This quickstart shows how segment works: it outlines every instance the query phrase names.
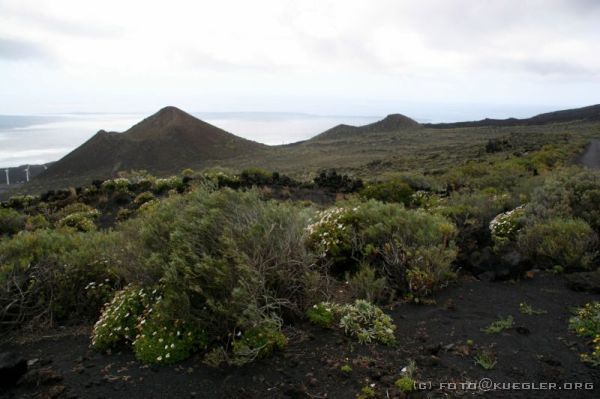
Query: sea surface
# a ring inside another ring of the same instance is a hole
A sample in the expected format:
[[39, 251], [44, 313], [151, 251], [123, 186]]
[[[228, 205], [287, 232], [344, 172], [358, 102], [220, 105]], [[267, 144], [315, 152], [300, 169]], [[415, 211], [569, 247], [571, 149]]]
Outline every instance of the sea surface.
[[[68, 114], [33, 116], [18, 116], [0, 115], [0, 167], [13, 167], [29, 164], [41, 164], [58, 160], [85, 142], [100, 130], [122, 132], [145, 118], [148, 114], [123, 114], [88, 113], [84, 114]], [[288, 113], [192, 113], [198, 118], [239, 136], [269, 145], [280, 145], [308, 139], [338, 124], [363, 125], [379, 120], [384, 116], [328, 116]]]

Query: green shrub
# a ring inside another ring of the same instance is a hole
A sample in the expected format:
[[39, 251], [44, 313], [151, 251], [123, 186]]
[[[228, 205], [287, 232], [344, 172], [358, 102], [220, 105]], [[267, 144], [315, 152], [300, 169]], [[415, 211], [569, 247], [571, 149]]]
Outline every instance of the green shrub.
[[377, 277], [375, 270], [366, 264], [361, 266], [360, 270], [349, 278], [349, 284], [350, 290], [355, 298], [364, 299], [370, 302], [383, 302], [390, 297], [389, 289], [385, 277]]
[[85, 212], [73, 213], [66, 216], [58, 221], [57, 224], [58, 227], [67, 227], [72, 228], [78, 231], [87, 232], [95, 230], [96, 226], [94, 222], [100, 215], [99, 211], [93, 210]]
[[147, 308], [138, 325], [138, 332], [135, 340], [132, 344], [136, 358], [143, 363], [156, 364], [168, 364], [175, 363], [185, 360], [193, 353], [199, 349], [207, 346], [208, 341], [206, 333], [189, 320], [174, 318], [171, 308], [159, 299], [152, 307]]
[[40, 214], [32, 216], [28, 216], [26, 220], [25, 229], [29, 231], [32, 231], [40, 229], [49, 228], [50, 226], [50, 222], [42, 215]]
[[154, 192], [161, 194], [171, 190], [176, 190], [181, 193], [185, 187], [181, 178], [174, 176], [173, 177], [167, 178], [156, 179], [154, 186]]
[[24, 229], [26, 224], [26, 216], [17, 211], [13, 209], [7, 208], [0, 208], [0, 236], [5, 235], [10, 235], [15, 234]]
[[349, 193], [359, 191], [363, 186], [362, 180], [353, 178], [346, 175], [339, 174], [333, 169], [320, 171], [317, 177], [314, 178], [314, 182], [318, 187], [327, 188], [342, 192]]
[[287, 342], [285, 335], [281, 331], [282, 321], [276, 317], [271, 317], [264, 320], [259, 324], [244, 331], [239, 339], [235, 340], [232, 345], [233, 359], [233, 363], [237, 365], [241, 365], [252, 361], [270, 356], [275, 349], [282, 350], [286, 346]]
[[591, 302], [576, 310], [574, 316], [569, 319], [569, 329], [576, 333], [578, 335], [588, 337], [594, 337], [600, 334], [600, 302]]
[[273, 184], [273, 175], [267, 171], [257, 168], [250, 168], [242, 171], [239, 177], [240, 185], [248, 187], [255, 186], [269, 185]]
[[307, 312], [309, 319], [312, 323], [325, 327], [330, 327], [336, 319], [339, 320], [338, 325], [343, 329], [346, 334], [357, 339], [362, 344], [369, 343], [376, 341], [388, 345], [393, 345], [395, 342], [394, 332], [396, 328], [391, 318], [388, 316], [378, 307], [365, 300], [356, 300], [353, 304], [341, 305], [324, 302], [313, 306], [313, 308]]
[[106, 193], [117, 192], [127, 192], [129, 189], [130, 181], [126, 178], [114, 178], [116, 179], [111, 179], [104, 181], [101, 185], [101, 190]]
[[143, 363], [158, 364], [165, 364], [178, 362], [187, 359], [196, 349], [207, 346], [206, 335], [201, 331], [195, 331], [187, 321], [180, 319], [173, 319], [169, 317], [173, 312], [158, 293], [156, 289], [148, 290], [134, 286], [129, 286], [115, 294], [111, 302], [104, 307], [101, 317], [95, 325], [92, 336], [92, 345], [95, 349], [103, 351], [122, 346], [132, 346], [137, 359]]
[[141, 193], [135, 197], [134, 202], [138, 207], [146, 203], [155, 199], [155, 195], [148, 191], [146, 191]]
[[360, 195], [366, 199], [372, 199], [384, 202], [392, 202], [401, 203], [407, 206], [411, 204], [414, 191], [407, 183], [399, 179], [393, 179], [387, 181], [369, 184], [360, 190]]
[[336, 319], [336, 313], [335, 313], [337, 305], [326, 302], [322, 302], [314, 305], [307, 310], [306, 314], [310, 322], [321, 327], [327, 328], [331, 328], [334, 324]]
[[30, 232], [24, 232], [9, 239], [0, 241], [0, 319], [4, 324], [17, 326], [35, 319], [39, 325], [77, 318], [79, 321], [97, 318], [100, 308], [107, 301], [112, 290], [85, 290], [90, 282], [97, 282], [106, 286], [108, 278], [111, 287], [118, 284], [115, 273], [118, 262], [115, 258], [117, 245], [121, 245], [120, 235], [114, 232], [106, 233], [95, 232], [87, 233], [77, 233], [70, 230], [56, 230], [42, 229]]
[[13, 196], [9, 198], [8, 203], [9, 208], [20, 209], [25, 209], [39, 201], [39, 197], [31, 195], [16, 195], [18, 196]]
[[575, 168], [563, 170], [548, 177], [542, 186], [535, 190], [527, 210], [530, 215], [539, 219], [548, 219], [557, 217], [566, 218], [578, 218], [586, 221], [596, 233], [600, 234], [600, 199], [600, 172], [587, 169]]
[[[356, 271], [360, 262], [368, 262], [377, 272], [378, 276], [386, 278], [391, 288], [400, 292], [406, 292], [414, 288], [413, 294], [428, 295], [433, 290], [442, 286], [453, 276], [451, 265], [456, 256], [456, 250], [452, 241], [456, 233], [455, 227], [446, 219], [440, 215], [434, 215], [421, 210], [408, 210], [398, 204], [386, 204], [371, 200], [366, 202], [349, 202], [322, 212], [318, 216], [317, 221], [307, 227], [307, 245], [322, 257], [324, 261], [332, 263], [333, 273]], [[426, 287], [418, 282], [428, 280]]]
[[119, 208], [115, 220], [118, 222], [122, 222], [129, 219], [130, 218], [135, 214], [135, 211], [131, 209], [127, 208]]
[[598, 237], [591, 227], [584, 220], [554, 218], [549, 220], [538, 222], [524, 228], [518, 239], [519, 250], [534, 261], [537, 267], [550, 268], [558, 264], [568, 269], [579, 268], [589, 268], [597, 254], [597, 247]]
[[94, 211], [94, 208], [88, 205], [81, 202], [76, 202], [67, 205], [60, 209], [52, 213], [50, 217], [54, 222], [56, 222], [70, 215], [75, 214], [82, 213], [86, 213]]
[[455, 240], [458, 251], [457, 263], [468, 270], [477, 270], [480, 266], [481, 259], [479, 255], [486, 248], [490, 248], [493, 244], [492, 237], [489, 226], [491, 221], [497, 215], [508, 210], [515, 208], [516, 201], [509, 194], [493, 189], [489, 190], [481, 190], [470, 193], [454, 193], [450, 196], [442, 200], [438, 208], [435, 208], [431, 211], [440, 214], [452, 221], [459, 228]]
[[364, 300], [356, 300], [354, 304], [342, 306], [340, 310], [341, 315], [339, 325], [344, 330], [346, 334], [356, 338], [361, 343], [368, 343], [375, 341], [388, 345], [395, 344], [395, 339], [394, 332], [396, 328], [391, 318], [384, 313], [380, 308]]
[[409, 376], [404, 376], [396, 380], [394, 385], [401, 391], [405, 393], [412, 392], [415, 388], [415, 380]]
[[[240, 331], [246, 334], [228, 349], [233, 349], [232, 362], [241, 361], [262, 345], [259, 336], [268, 337], [269, 342], [281, 343], [281, 335], [273, 330], [261, 330], [283, 314], [302, 314], [310, 301], [319, 298], [307, 298], [306, 293], [309, 286], [307, 277], [315, 267], [312, 256], [304, 246], [304, 228], [312, 211], [296, 207], [292, 204], [261, 200], [258, 191], [236, 192], [229, 189], [214, 191], [206, 187], [200, 187], [186, 195], [167, 199], [123, 224], [120, 229], [129, 244], [120, 252], [123, 257], [122, 275], [127, 280], [145, 286], [161, 283], [165, 302], [173, 304], [165, 307], [164, 313], [170, 320], [177, 319], [185, 320], [196, 331], [205, 331], [210, 341], [227, 345], [226, 337]], [[265, 353], [266, 347], [258, 355]]]

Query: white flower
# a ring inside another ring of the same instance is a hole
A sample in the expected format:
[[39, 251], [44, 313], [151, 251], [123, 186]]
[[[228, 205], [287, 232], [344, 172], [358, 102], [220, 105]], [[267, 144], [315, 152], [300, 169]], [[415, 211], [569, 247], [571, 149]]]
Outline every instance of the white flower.
[[159, 362], [163, 360], [163, 357], [162, 356], [158, 356], [157, 358], [157, 362], [158, 360]]

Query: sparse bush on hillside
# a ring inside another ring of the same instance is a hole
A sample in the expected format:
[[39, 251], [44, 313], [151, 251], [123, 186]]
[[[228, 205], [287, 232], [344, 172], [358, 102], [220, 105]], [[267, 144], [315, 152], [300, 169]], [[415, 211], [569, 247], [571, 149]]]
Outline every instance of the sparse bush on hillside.
[[600, 172], [581, 168], [569, 168], [561, 171], [547, 178], [542, 186], [535, 190], [527, 210], [528, 214], [537, 219], [546, 219], [554, 217], [572, 217], [584, 220], [600, 235], [600, 188]]
[[361, 179], [354, 179], [346, 175], [339, 174], [333, 169], [327, 169], [319, 172], [318, 176], [314, 178], [314, 182], [318, 187], [334, 189], [334, 190], [347, 193], [355, 192], [359, 190], [363, 187], [363, 183]]
[[559, 265], [567, 269], [589, 268], [597, 255], [598, 237], [591, 227], [585, 221], [578, 219], [554, 218], [538, 222], [524, 228], [518, 238], [518, 248], [525, 255], [532, 259], [537, 267], [550, 268]]
[[181, 193], [186, 188], [181, 178], [174, 176], [173, 177], [156, 179], [154, 186], [154, 192], [158, 194], [162, 194], [171, 190], [175, 190]]
[[24, 229], [26, 224], [26, 217], [21, 213], [9, 208], [5, 209], [0, 207], [0, 236], [5, 235], [10, 235], [15, 234]]
[[413, 189], [404, 181], [397, 179], [394, 179], [383, 182], [373, 183], [367, 185], [361, 189], [360, 194], [363, 198], [370, 199], [374, 199], [383, 202], [392, 202], [401, 203], [408, 207], [411, 203], [412, 197], [414, 193]]
[[134, 202], [138, 207], [154, 199], [155, 199], [155, 195], [148, 191], [144, 191], [135, 197]]
[[129, 179], [122, 177], [118, 178], [106, 180], [101, 184], [101, 189], [103, 192], [110, 193], [115, 192], [113, 191], [128, 192], [130, 183]]
[[88, 232], [96, 229], [96, 226], [94, 222], [99, 217], [100, 213], [96, 209], [92, 209], [87, 211], [73, 213], [69, 214], [58, 221], [56, 224], [59, 227], [67, 227], [72, 228], [78, 231], [84, 232]]
[[250, 168], [242, 171], [239, 177], [240, 184], [247, 187], [258, 186], [269, 185], [273, 184], [273, 175], [266, 171], [259, 168]]
[[13, 208], [19, 210], [24, 209], [36, 203], [41, 199], [39, 197], [31, 195], [19, 195], [10, 197], [7, 203], [9, 208]]

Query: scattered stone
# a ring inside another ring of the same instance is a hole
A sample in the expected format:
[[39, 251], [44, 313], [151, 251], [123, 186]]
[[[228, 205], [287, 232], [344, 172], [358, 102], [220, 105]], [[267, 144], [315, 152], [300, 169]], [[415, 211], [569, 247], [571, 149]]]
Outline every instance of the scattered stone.
[[489, 282], [491, 282], [495, 280], [496, 279], [496, 275], [495, 272], [491, 271], [487, 271], [478, 275], [477, 278], [482, 281]]
[[425, 348], [425, 352], [426, 352], [432, 355], [437, 355], [440, 351], [442, 348], [442, 344], [440, 343], [437, 344], [428, 346]]
[[528, 335], [530, 334], [530, 330], [528, 328], [520, 326], [517, 326], [515, 329], [516, 332], [523, 335]]
[[306, 389], [304, 385], [290, 385], [284, 392], [284, 394], [288, 397], [292, 399], [302, 399], [306, 398]]
[[576, 291], [585, 291], [595, 293], [597, 294], [600, 293], [600, 271], [596, 271], [592, 272], [585, 272], [573, 273], [565, 275], [565, 279], [567, 280], [567, 285], [572, 289]]
[[452, 311], [456, 310], [456, 305], [453, 299], [449, 298], [449, 299], [445, 301], [444, 306], [447, 310], [451, 310]]
[[0, 387], [7, 388], [16, 385], [17, 381], [28, 371], [27, 361], [16, 354], [11, 352], [0, 353]]
[[53, 399], [57, 398], [63, 394], [67, 388], [63, 385], [52, 385], [42, 397], [44, 399]]

